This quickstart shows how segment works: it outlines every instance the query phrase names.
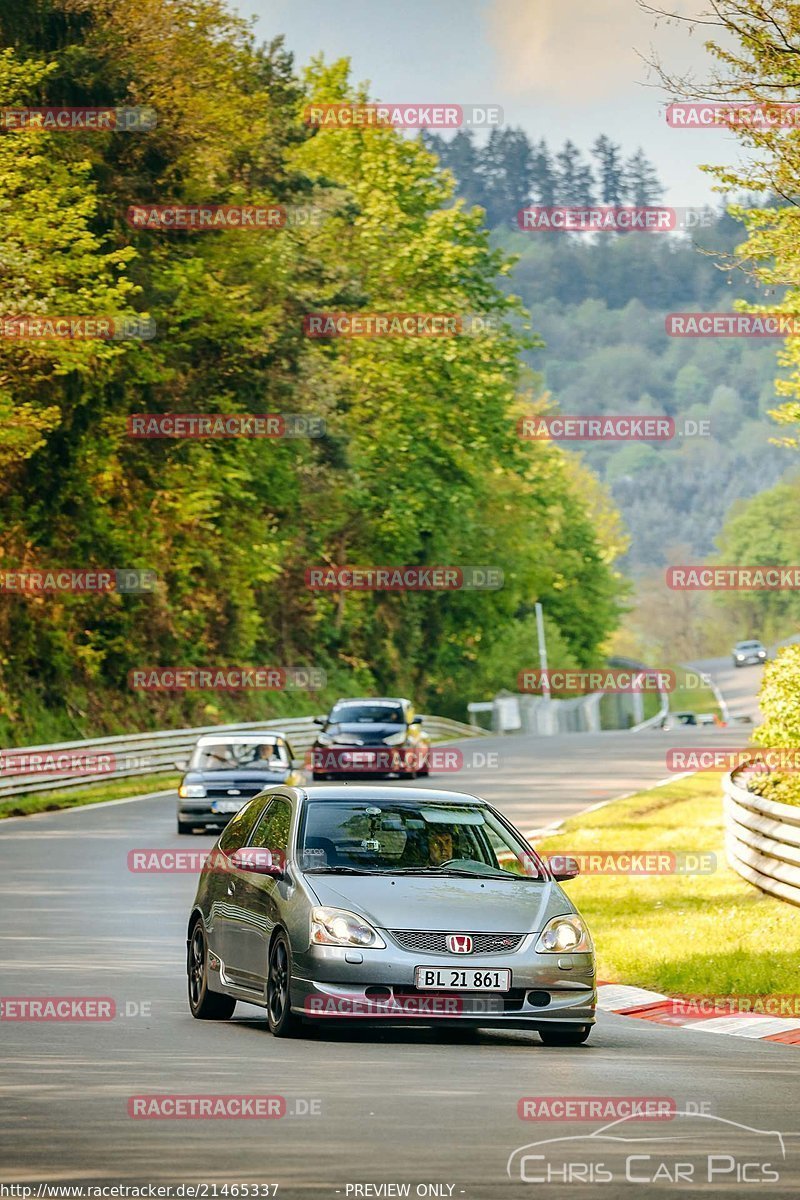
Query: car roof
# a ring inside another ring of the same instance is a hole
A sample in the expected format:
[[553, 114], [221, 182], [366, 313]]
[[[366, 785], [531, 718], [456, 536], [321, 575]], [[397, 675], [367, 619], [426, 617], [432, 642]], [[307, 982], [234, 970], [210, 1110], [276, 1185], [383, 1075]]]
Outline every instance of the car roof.
[[233, 742], [241, 743], [256, 742], [278, 738], [286, 739], [286, 734], [282, 731], [268, 729], [263, 731], [233, 732], [226, 734], [208, 734], [200, 735], [196, 744], [198, 746], [227, 744]]
[[336, 701], [333, 707], [338, 707], [339, 705], [360, 704], [392, 704], [397, 705], [410, 704], [410, 701], [401, 697], [359, 697], [355, 698], [343, 698]]
[[446, 790], [430, 788], [385, 786], [373, 786], [359, 782], [354, 784], [341, 784], [319, 785], [293, 789], [300, 799], [311, 801], [344, 800], [353, 801], [372, 800], [434, 804], [441, 803], [464, 803], [486, 805], [486, 801], [471, 794]]
[[762, 645], [761, 641], [757, 639], [746, 639], [736, 643], [736, 646]]

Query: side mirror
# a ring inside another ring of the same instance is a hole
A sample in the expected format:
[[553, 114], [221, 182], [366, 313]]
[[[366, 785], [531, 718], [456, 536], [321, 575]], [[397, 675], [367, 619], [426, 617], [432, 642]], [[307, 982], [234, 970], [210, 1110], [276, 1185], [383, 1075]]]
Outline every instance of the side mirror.
[[410, 721], [410, 725], [423, 725], [423, 719], [421, 716], [417, 716]]
[[242, 847], [230, 856], [229, 861], [232, 866], [239, 870], [280, 879], [284, 877], [284, 865], [283, 856], [266, 848]]
[[326, 723], [326, 718], [322, 717], [315, 717], [311, 720], [313, 720], [313, 724], [320, 726], [324, 726]]
[[185, 772], [188, 768], [188, 760], [176, 760], [174, 763], [175, 768], [183, 772]]
[[554, 879], [559, 882], [569, 880], [574, 878], [580, 874], [580, 867], [578, 862], [570, 856], [558, 855], [549, 856], [548, 862], [548, 866]]

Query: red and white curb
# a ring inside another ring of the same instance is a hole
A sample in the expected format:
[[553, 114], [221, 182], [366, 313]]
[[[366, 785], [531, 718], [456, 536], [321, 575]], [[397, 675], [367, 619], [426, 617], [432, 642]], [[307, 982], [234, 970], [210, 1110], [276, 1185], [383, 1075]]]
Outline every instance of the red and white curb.
[[800, 1019], [753, 1015], [732, 1015], [698, 1018], [676, 1012], [676, 998], [633, 986], [598, 983], [598, 1008], [621, 1015], [630, 1016], [668, 1026], [777, 1042], [800, 1045]]

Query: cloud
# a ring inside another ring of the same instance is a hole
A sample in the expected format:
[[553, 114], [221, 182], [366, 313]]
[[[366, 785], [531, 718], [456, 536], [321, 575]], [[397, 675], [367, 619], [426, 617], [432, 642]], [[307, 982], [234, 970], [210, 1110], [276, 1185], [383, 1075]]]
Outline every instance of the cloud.
[[[634, 0], [491, 0], [484, 9], [490, 43], [495, 51], [497, 78], [507, 92], [520, 98], [554, 100], [582, 105], [591, 98], [601, 100], [632, 93], [638, 84], [657, 81], [642, 58], [650, 58], [653, 46], [669, 70], [681, 73], [694, 67], [702, 78], [711, 62], [702, 45], [712, 31], [703, 25], [692, 33], [684, 22], [668, 22], [643, 11]], [[684, 16], [697, 16], [704, 10], [700, 0], [677, 0], [664, 6]], [[654, 101], [661, 93], [653, 92]]]

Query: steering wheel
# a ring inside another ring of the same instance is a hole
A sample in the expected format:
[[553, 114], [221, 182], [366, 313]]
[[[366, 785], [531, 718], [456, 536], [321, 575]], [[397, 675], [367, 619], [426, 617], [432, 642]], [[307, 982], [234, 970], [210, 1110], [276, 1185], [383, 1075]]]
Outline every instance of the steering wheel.
[[450, 865], [463, 864], [477, 864], [483, 867], [488, 865], [476, 859], [458, 857], [454, 857], [439, 863], [433, 865], [437, 867], [445, 867]]

